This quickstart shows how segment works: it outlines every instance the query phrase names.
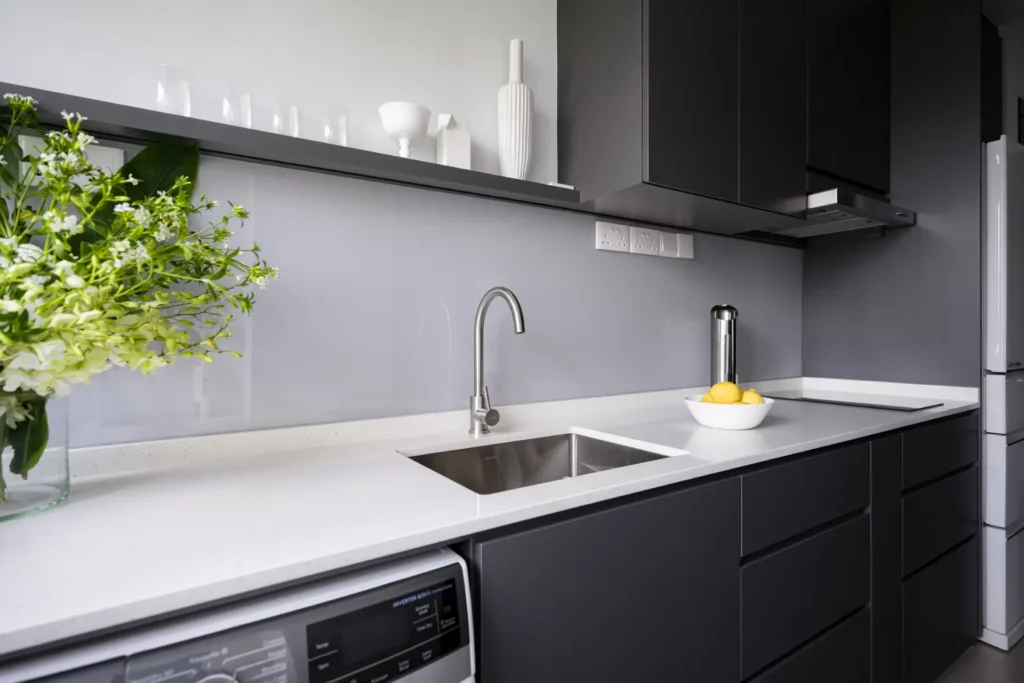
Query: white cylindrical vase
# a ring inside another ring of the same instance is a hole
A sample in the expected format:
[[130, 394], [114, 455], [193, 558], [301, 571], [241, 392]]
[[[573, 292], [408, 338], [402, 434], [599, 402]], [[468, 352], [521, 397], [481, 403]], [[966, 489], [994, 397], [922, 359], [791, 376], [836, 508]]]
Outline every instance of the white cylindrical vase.
[[500, 172], [503, 176], [518, 179], [526, 179], [531, 159], [532, 135], [533, 93], [522, 81], [523, 63], [523, 42], [518, 39], [512, 39], [510, 46], [509, 83], [501, 88], [498, 95], [499, 153]]

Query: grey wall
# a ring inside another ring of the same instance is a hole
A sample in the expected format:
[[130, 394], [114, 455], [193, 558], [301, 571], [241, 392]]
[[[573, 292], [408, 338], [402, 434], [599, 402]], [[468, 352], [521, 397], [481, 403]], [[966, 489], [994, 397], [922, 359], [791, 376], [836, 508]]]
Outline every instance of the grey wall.
[[75, 446], [466, 408], [472, 384], [472, 326], [477, 302], [488, 287], [505, 284], [519, 296], [525, 312], [527, 334], [515, 337], [507, 308], [497, 301], [488, 316], [486, 378], [497, 405], [694, 386], [708, 381], [710, 307], [729, 302], [740, 309], [739, 369], [743, 380], [800, 375], [801, 251], [698, 234], [694, 261], [595, 251], [593, 219], [575, 214], [217, 159], [203, 159], [199, 189], [218, 199], [245, 203], [254, 216], [238, 240], [256, 239], [282, 276], [259, 294], [254, 318], [235, 324], [233, 343], [246, 356], [241, 361], [222, 356], [213, 364], [182, 362], [151, 377], [114, 369], [75, 391], [71, 398], [72, 441]]
[[[281, 277], [258, 297], [255, 317], [234, 324], [232, 345], [245, 356], [209, 364], [182, 362], [151, 377], [113, 370], [71, 396], [71, 442], [77, 446], [465, 408], [471, 391], [473, 318], [479, 298], [489, 287], [503, 283], [517, 292], [526, 311], [527, 334], [514, 337], [508, 312], [495, 305], [487, 332], [487, 379], [496, 405], [674, 388], [705, 383], [708, 375], [708, 310], [716, 303], [731, 303], [740, 309], [739, 369], [743, 380], [796, 376], [801, 372], [801, 251], [698, 235], [694, 262], [595, 251], [592, 220], [578, 215], [215, 159], [203, 159], [199, 189], [214, 198], [245, 204], [254, 217], [237, 240], [259, 240], [267, 259], [281, 268]], [[375, 107], [390, 99], [410, 99], [457, 115], [474, 135], [474, 168], [497, 171], [496, 94], [507, 78], [508, 39], [525, 40], [525, 80], [535, 91], [534, 179], [545, 181], [556, 178], [556, 0], [291, 0], [180, 0], [169, 13], [164, 5], [126, 0], [55, 0], [47, 6], [63, 20], [47, 24], [47, 48], [25, 59], [0, 60], [0, 80], [141, 106], [152, 106], [159, 63], [179, 64], [194, 71], [195, 116], [216, 119], [219, 99], [232, 81], [248, 83], [254, 94], [256, 127], [266, 127], [274, 100], [282, 94], [298, 100], [305, 115], [304, 135], [315, 137], [317, 116], [333, 103], [351, 107], [351, 145], [393, 154], [394, 146], [380, 128]], [[37, 25], [39, 7], [22, 2], [4, 15], [9, 26]], [[67, 69], [67, 63], [114, 64], [116, 79], [102, 69]], [[415, 148], [416, 156], [431, 160], [434, 144], [428, 139]]]
[[891, 232], [883, 239], [869, 238], [854, 242], [813, 247], [805, 254], [803, 298], [803, 371], [805, 375], [870, 380], [973, 386], [980, 383], [981, 327], [981, 252], [980, 3], [976, 0], [892, 0], [892, 202], [918, 211], [918, 226]]

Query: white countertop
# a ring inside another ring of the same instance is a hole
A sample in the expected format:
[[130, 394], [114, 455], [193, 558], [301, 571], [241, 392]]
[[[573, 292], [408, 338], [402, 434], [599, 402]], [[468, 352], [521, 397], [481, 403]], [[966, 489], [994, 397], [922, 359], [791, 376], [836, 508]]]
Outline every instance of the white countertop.
[[[6, 654], [318, 575], [543, 515], [905, 427], [978, 407], [976, 390], [915, 387], [918, 395], [944, 397], [943, 406], [913, 413], [779, 400], [760, 428], [743, 432], [719, 431], [697, 426], [681, 401], [688, 390], [503, 408], [503, 422], [487, 440], [502, 440], [575, 431], [673, 456], [661, 460], [481, 497], [398, 454], [470, 444], [464, 412], [84, 450], [72, 455], [75, 479], [69, 501], [54, 510], [0, 524], [0, 656]], [[905, 385], [890, 392], [910, 395]]]

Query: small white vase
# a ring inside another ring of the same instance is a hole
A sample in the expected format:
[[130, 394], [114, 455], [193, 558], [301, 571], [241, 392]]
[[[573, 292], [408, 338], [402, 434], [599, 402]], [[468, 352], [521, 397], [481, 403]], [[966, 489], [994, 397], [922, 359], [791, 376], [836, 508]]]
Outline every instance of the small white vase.
[[531, 159], [532, 141], [533, 93], [522, 81], [523, 55], [523, 42], [518, 39], [512, 39], [510, 46], [509, 83], [501, 88], [498, 95], [499, 153], [500, 172], [503, 176], [518, 179], [526, 179]]

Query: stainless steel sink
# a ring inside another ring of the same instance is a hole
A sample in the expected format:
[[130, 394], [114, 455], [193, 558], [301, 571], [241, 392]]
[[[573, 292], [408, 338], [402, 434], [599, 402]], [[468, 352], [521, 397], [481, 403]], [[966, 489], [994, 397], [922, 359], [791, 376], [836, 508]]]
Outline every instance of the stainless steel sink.
[[412, 460], [479, 494], [486, 495], [661, 459], [665, 456], [574, 434], [560, 435], [479, 446], [410, 456]]

